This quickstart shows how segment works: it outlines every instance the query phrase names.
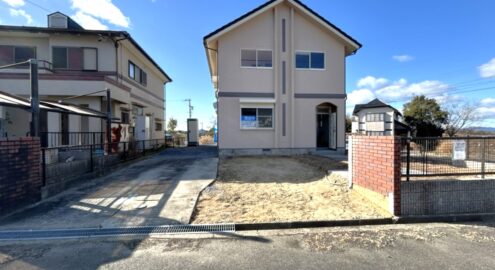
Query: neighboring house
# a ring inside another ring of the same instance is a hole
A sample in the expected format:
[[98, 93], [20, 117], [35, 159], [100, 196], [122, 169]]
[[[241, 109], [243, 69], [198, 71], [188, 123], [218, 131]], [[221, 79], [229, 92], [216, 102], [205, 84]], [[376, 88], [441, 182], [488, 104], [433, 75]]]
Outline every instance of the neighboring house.
[[271, 0], [259, 7], [208, 35], [203, 39], [217, 100], [215, 105], [218, 117], [218, 144], [220, 153], [262, 153], [266, 152], [287, 153], [304, 153], [320, 148], [345, 151], [345, 65], [346, 57], [355, 53], [361, 46], [358, 42], [299, 1], [295, 0]]
[[[56, 12], [48, 16], [48, 27], [32, 27], [0, 25], [0, 66], [21, 62], [33, 58], [40, 60], [39, 91], [40, 99], [57, 101], [72, 96], [82, 95], [101, 90], [110, 89], [113, 116], [117, 119], [113, 124], [114, 128], [120, 123], [124, 130], [122, 140], [127, 140], [132, 137], [142, 140], [147, 139], [164, 138], [165, 104], [165, 83], [172, 82], [170, 78], [127, 32], [119, 31], [86, 30], [64, 14]], [[42, 139], [48, 140], [49, 146], [60, 144], [76, 144], [82, 141], [93, 143], [93, 134], [99, 135], [105, 131], [105, 122], [99, 119], [41, 111], [40, 120], [40, 128]], [[29, 71], [28, 66], [0, 70], [0, 91], [28, 98], [30, 94]], [[29, 131], [30, 113], [22, 109], [5, 107], [0, 112], [2, 134], [11, 137], [25, 136]], [[102, 92], [88, 96], [67, 100], [66, 102], [106, 112], [106, 93]]]
[[386, 135], [399, 136], [405, 136], [409, 134], [410, 127], [403, 123], [402, 122], [402, 115], [398, 110], [391, 106], [382, 102], [378, 99], [375, 99], [366, 104], [357, 104], [354, 109], [352, 120], [352, 133], [357, 133], [376, 136]]

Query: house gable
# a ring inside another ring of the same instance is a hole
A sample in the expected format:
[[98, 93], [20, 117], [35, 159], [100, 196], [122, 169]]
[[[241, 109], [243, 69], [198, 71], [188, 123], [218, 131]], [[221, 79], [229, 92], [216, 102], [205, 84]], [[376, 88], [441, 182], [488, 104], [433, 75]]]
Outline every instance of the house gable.
[[252, 19], [258, 15], [267, 11], [274, 7], [283, 3], [286, 3], [295, 8], [300, 13], [305, 15], [318, 23], [331, 33], [335, 34], [339, 38], [343, 40], [349, 48], [349, 54], [355, 53], [362, 45], [342, 30], [334, 25], [317, 13], [298, 0], [271, 0], [231, 22], [218, 29], [204, 37], [205, 47], [210, 42], [214, 41], [224, 34], [236, 28], [246, 22]]

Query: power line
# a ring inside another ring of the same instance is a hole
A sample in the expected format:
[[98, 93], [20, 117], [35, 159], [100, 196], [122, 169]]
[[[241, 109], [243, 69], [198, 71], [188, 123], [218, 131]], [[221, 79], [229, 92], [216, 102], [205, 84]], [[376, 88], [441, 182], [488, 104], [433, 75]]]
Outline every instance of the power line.
[[30, 3], [30, 4], [35, 6], [41, 9], [50, 13], [52, 12], [52, 11], [40, 5], [29, 0], [25, 0], [25, 2]]

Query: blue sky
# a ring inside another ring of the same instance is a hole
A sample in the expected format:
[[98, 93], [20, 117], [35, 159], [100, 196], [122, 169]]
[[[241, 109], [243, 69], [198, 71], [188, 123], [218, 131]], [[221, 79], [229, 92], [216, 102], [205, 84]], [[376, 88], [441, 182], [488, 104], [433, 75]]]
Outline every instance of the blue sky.
[[[385, 0], [363, 0], [357, 1], [335, 0], [302, 0], [310, 7], [362, 43], [363, 47], [356, 55], [348, 57], [346, 75], [349, 112], [354, 105], [377, 97], [401, 109], [403, 103], [414, 95], [421, 94], [436, 98], [445, 105], [457, 102], [469, 102], [478, 106], [479, 114], [485, 119], [482, 125], [495, 126], [495, 2], [491, 0], [409, 1]], [[126, 30], [143, 46], [174, 80], [167, 88], [167, 118], [178, 118], [180, 128], [185, 128], [188, 109], [184, 99], [191, 98], [194, 108], [193, 117], [198, 118], [205, 128], [210, 126], [215, 114], [212, 105], [214, 97], [202, 41], [203, 36], [265, 2], [264, 0], [237, 1], [227, 0], [202, 0], [190, 1], [168, 0], [142, 0], [136, 1], [114, 0], [0, 0], [0, 24], [45, 26], [47, 11], [60, 11], [71, 16], [87, 28]]]

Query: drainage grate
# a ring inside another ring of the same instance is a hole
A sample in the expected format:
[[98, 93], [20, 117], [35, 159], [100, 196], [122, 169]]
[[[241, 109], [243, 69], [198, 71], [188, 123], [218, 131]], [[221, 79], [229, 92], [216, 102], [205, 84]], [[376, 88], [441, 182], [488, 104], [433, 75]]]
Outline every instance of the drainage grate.
[[99, 228], [77, 229], [45, 230], [6, 231], [0, 231], [0, 240], [21, 240], [38, 239], [61, 238], [78, 238], [89, 237], [112, 236], [146, 235], [159, 234], [174, 234], [197, 233], [235, 232], [235, 224], [216, 224], [214, 225], [176, 225], [154, 226], [137, 227], [117, 228]]

